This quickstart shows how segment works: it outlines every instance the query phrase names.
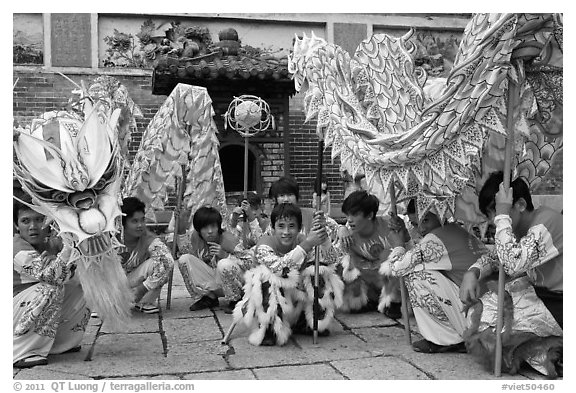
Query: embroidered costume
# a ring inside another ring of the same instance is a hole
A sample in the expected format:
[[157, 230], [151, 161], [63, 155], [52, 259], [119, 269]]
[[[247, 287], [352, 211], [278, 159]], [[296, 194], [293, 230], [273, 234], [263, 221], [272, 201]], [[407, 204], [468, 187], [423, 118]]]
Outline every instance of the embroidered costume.
[[170, 251], [166, 245], [157, 237], [149, 233], [140, 238], [139, 242], [142, 242], [144, 252], [139, 253], [140, 245], [130, 252], [125, 246], [118, 251], [122, 259], [122, 266], [126, 273], [130, 287], [134, 288], [141, 284], [149, 290], [135, 306], [143, 310], [151, 310], [155, 308], [156, 301], [164, 284], [168, 281], [170, 272], [174, 265], [174, 261]]
[[427, 340], [442, 346], [457, 344], [463, 341], [463, 333], [467, 326], [465, 316], [461, 309], [461, 303], [459, 297], [459, 289], [464, 274], [473, 263], [482, 255], [488, 252], [486, 248], [479, 240], [457, 224], [450, 223], [433, 230], [422, 238], [411, 250], [407, 250], [403, 247], [395, 247], [387, 261], [383, 263], [380, 269], [381, 274], [404, 278], [411, 304], [420, 334]]
[[[533, 221], [525, 236], [517, 240], [512, 231], [511, 220], [508, 215], [500, 215], [495, 218], [496, 231], [495, 240], [496, 244], [494, 252], [481, 258], [472, 267], [480, 269], [480, 280], [498, 270], [498, 261], [502, 262], [506, 274], [513, 278], [505, 287], [509, 305], [505, 307], [504, 330], [502, 337], [503, 371], [513, 374], [517, 371], [521, 362], [525, 361], [540, 372], [553, 378], [562, 373], [563, 299], [563, 242], [562, 215], [546, 207], [541, 207], [533, 211]], [[485, 294], [480, 300], [471, 319], [471, 326], [467, 334], [467, 346], [490, 368], [494, 358], [494, 349], [497, 302], [497, 295], [492, 291]]]
[[74, 272], [74, 265], [59, 255], [49, 262], [43, 261], [39, 252], [17, 234], [13, 239], [13, 363], [34, 355], [45, 357], [49, 354], [55, 354], [62, 353], [76, 347], [81, 343], [90, 314], [87, 308], [80, 282]]

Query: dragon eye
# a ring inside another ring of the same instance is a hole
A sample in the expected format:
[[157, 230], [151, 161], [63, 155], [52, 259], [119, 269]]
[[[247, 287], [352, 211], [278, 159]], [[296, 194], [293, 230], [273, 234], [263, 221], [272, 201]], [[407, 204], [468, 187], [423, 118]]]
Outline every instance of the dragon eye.
[[52, 199], [57, 202], [63, 202], [67, 200], [68, 194], [64, 192], [60, 191], [57, 191], [52, 193]]

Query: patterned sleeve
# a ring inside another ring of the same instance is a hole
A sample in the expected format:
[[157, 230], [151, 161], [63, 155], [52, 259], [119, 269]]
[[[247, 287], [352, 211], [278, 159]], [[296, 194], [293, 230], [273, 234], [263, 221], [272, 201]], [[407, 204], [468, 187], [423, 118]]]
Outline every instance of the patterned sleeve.
[[333, 243], [337, 242], [338, 238], [337, 233], [338, 235], [338, 230], [340, 226], [335, 220], [328, 216], [326, 216], [326, 228], [328, 236], [331, 242]]
[[381, 266], [380, 270], [381, 274], [391, 275], [401, 277], [417, 271], [428, 270], [450, 270], [452, 266], [449, 261], [447, 249], [442, 241], [436, 236], [432, 234], [428, 234], [417, 244], [412, 249], [408, 251], [403, 247], [397, 247], [393, 249], [388, 258]]
[[551, 234], [543, 224], [539, 224], [534, 226], [529, 229], [526, 235], [517, 241], [512, 231], [511, 223], [511, 218], [507, 215], [498, 215], [494, 220], [496, 227], [495, 241], [496, 251], [506, 273], [512, 276], [527, 272], [545, 263], [559, 255], [559, 251], [553, 242]]
[[24, 250], [19, 252], [14, 256], [13, 263], [13, 267], [16, 272], [22, 275], [26, 275], [42, 282], [53, 285], [62, 285], [66, 280], [70, 272], [70, 269], [67, 263], [69, 261], [61, 259], [61, 253], [58, 254], [55, 259], [46, 263], [44, 262], [37, 251], [33, 250]]
[[179, 255], [190, 254], [196, 255], [195, 254], [191, 240], [190, 234], [191, 233], [187, 232], [184, 234], [178, 234], [176, 238], [179, 252]]
[[295, 269], [299, 269], [306, 258], [306, 253], [302, 247], [297, 246], [287, 254], [281, 257], [276, 254], [270, 246], [264, 244], [256, 246], [255, 257], [257, 263], [265, 265], [274, 273], [280, 273], [284, 268]]
[[469, 270], [473, 268], [477, 268], [480, 272], [479, 279], [483, 279], [491, 275], [493, 272], [498, 271], [499, 266], [498, 257], [495, 249], [491, 249], [489, 252], [481, 256], [474, 264], [470, 266]]
[[146, 288], [151, 289], [157, 288], [167, 282], [169, 277], [169, 273], [174, 265], [174, 260], [169, 249], [159, 238], [155, 238], [151, 243], [148, 248], [150, 255], [149, 259], [153, 259], [153, 270], [151, 275], [147, 277], [143, 284]]

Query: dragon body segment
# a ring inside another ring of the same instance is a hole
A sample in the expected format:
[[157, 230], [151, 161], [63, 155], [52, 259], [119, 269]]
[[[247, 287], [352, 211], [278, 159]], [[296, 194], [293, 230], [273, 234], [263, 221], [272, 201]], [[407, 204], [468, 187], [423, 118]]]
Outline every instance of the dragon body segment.
[[[409, 40], [411, 32], [399, 38], [378, 34], [360, 44], [353, 57], [339, 47], [313, 35], [295, 40], [293, 53], [289, 59], [289, 70], [293, 73], [297, 90], [308, 83], [304, 101], [307, 121], [317, 116], [317, 132], [332, 149], [332, 158], [339, 157], [341, 168], [353, 175], [364, 173], [369, 190], [378, 196], [386, 209], [390, 202], [389, 187], [393, 181], [399, 190], [398, 201], [417, 197], [419, 215], [433, 208], [440, 216], [453, 216], [458, 208], [468, 210], [464, 215], [473, 221], [479, 221], [478, 210], [467, 201], [457, 200], [460, 195], [474, 193], [477, 186], [491, 170], [502, 170], [508, 112], [507, 95], [509, 83], [520, 85], [520, 97], [512, 112], [517, 136], [514, 145], [516, 163], [526, 160], [526, 148], [536, 152], [540, 176], [549, 163], [549, 141], [532, 137], [533, 145], [525, 145], [524, 141], [535, 132], [534, 125], [540, 108], [533, 84], [525, 71], [535, 57], [548, 64], [543, 54], [554, 36], [558, 38], [557, 19], [550, 15], [500, 14], [478, 14], [473, 17], [466, 29], [452, 70], [446, 81], [425, 82], [425, 76], [415, 65]], [[535, 174], [530, 164], [535, 162], [528, 158], [525, 167], [519, 166], [520, 173]], [[561, 108], [561, 98], [553, 109]], [[434, 96], [427, 96], [424, 92], [434, 92]]]

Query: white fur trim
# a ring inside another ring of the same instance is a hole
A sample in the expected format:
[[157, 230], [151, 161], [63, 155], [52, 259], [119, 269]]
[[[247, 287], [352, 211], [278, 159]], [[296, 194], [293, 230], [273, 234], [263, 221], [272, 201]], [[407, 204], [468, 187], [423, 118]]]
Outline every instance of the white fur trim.
[[347, 292], [345, 287], [343, 298], [343, 303], [340, 309], [345, 312], [348, 312], [354, 310], [359, 310], [363, 307], [368, 303], [368, 299], [367, 290], [365, 283], [361, 281], [357, 282], [352, 285], [360, 285], [360, 293], [358, 296], [354, 296]]
[[342, 275], [343, 280], [346, 282], [351, 282], [358, 278], [361, 275], [360, 270], [354, 267], [351, 267], [350, 259], [350, 255], [346, 255], [341, 259], [341, 264], [343, 268]]
[[390, 276], [392, 273], [392, 263], [385, 261], [386, 262], [382, 262], [379, 269], [379, 274], [381, 275]]

